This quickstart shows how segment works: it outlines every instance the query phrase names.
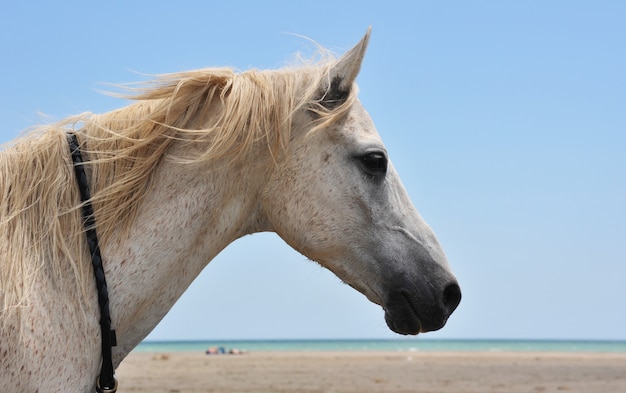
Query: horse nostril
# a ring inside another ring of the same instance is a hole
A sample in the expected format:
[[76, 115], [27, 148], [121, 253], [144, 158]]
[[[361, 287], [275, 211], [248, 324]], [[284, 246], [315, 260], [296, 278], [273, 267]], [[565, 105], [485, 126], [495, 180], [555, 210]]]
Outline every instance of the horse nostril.
[[459, 285], [455, 283], [448, 285], [445, 289], [443, 293], [443, 300], [444, 304], [447, 309], [449, 314], [453, 313], [459, 304], [461, 300], [461, 291]]

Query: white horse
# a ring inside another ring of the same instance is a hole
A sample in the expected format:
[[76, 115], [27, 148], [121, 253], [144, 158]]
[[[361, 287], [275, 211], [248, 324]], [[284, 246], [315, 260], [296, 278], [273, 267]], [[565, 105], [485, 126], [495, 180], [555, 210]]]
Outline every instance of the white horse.
[[368, 114], [357, 99], [356, 78], [370, 37], [369, 33], [344, 56], [294, 68], [236, 73], [228, 69], [205, 69], [163, 76], [133, 93], [135, 104], [103, 115], [84, 114], [21, 138], [0, 152], [0, 388], [6, 392], [94, 392], [101, 361], [99, 313], [94, 280], [79, 207], [80, 200], [66, 138], [68, 131], [76, 133], [85, 159], [110, 296], [111, 322], [117, 333], [118, 345], [112, 349], [114, 367], [149, 334], [210, 260], [235, 239], [260, 231], [273, 231], [296, 250], [325, 267], [384, 309], [388, 327], [399, 334], [415, 334], [442, 328], [461, 300], [460, 290], [437, 239], [411, 203]]

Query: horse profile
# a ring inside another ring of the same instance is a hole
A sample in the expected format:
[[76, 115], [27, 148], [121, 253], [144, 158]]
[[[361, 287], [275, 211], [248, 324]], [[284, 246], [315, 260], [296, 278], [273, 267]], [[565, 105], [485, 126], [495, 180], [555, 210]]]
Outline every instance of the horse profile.
[[99, 309], [81, 211], [81, 202], [67, 142], [68, 131], [77, 136], [84, 158], [108, 284], [112, 324], [117, 332], [117, 345], [113, 349], [114, 367], [148, 335], [212, 258], [233, 241], [245, 235], [272, 230], [296, 250], [325, 267], [383, 309], [389, 329], [401, 334], [414, 334], [440, 329], [460, 302], [461, 292], [435, 235], [413, 207], [371, 119], [358, 100], [355, 81], [369, 40], [369, 31], [359, 43], [342, 57], [276, 70], [252, 70], [236, 73], [229, 69], [206, 69], [163, 75], [134, 92], [134, 104], [105, 114], [83, 114], [18, 138], [0, 153], [0, 387], [7, 392], [94, 392], [101, 360]]

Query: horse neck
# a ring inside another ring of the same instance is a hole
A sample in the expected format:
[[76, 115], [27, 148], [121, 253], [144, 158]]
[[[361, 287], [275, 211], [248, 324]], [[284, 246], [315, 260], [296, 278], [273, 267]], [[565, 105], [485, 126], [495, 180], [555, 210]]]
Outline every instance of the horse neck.
[[105, 267], [111, 298], [111, 310], [114, 326], [117, 330], [119, 344], [114, 353], [117, 363], [153, 329], [212, 258], [230, 243], [243, 235], [263, 230], [265, 226], [258, 213], [257, 196], [264, 176], [260, 168], [249, 165], [222, 167], [208, 164], [201, 168], [194, 165], [172, 163], [165, 160], [151, 181], [150, 188], [142, 202], [135, 220], [127, 236], [111, 240], [104, 248]]

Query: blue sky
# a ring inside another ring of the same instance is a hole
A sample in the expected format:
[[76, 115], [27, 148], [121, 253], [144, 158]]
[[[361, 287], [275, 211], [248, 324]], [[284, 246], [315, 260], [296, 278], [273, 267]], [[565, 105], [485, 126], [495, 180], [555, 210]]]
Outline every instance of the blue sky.
[[[126, 104], [97, 92], [108, 88], [103, 84], [141, 80], [139, 73], [163, 73], [210, 66], [230, 66], [240, 69], [281, 67], [298, 51], [310, 56], [314, 49], [310, 43], [289, 33], [307, 36], [339, 54], [352, 47], [371, 24], [372, 37], [359, 79], [361, 100], [373, 118], [413, 202], [439, 236], [463, 289], [463, 301], [443, 331], [427, 335], [433, 338], [537, 338], [626, 339], [626, 51], [626, 3], [619, 1], [506, 1], [444, 2], [288, 1], [66, 2], [23, 1], [6, 3], [0, 16], [0, 94], [1, 142], [11, 140], [27, 127], [85, 111], [104, 112]], [[329, 273], [290, 249], [274, 234], [258, 234], [238, 240], [214, 259], [149, 338], [154, 339], [380, 338], [396, 337], [385, 325], [382, 311]]]

